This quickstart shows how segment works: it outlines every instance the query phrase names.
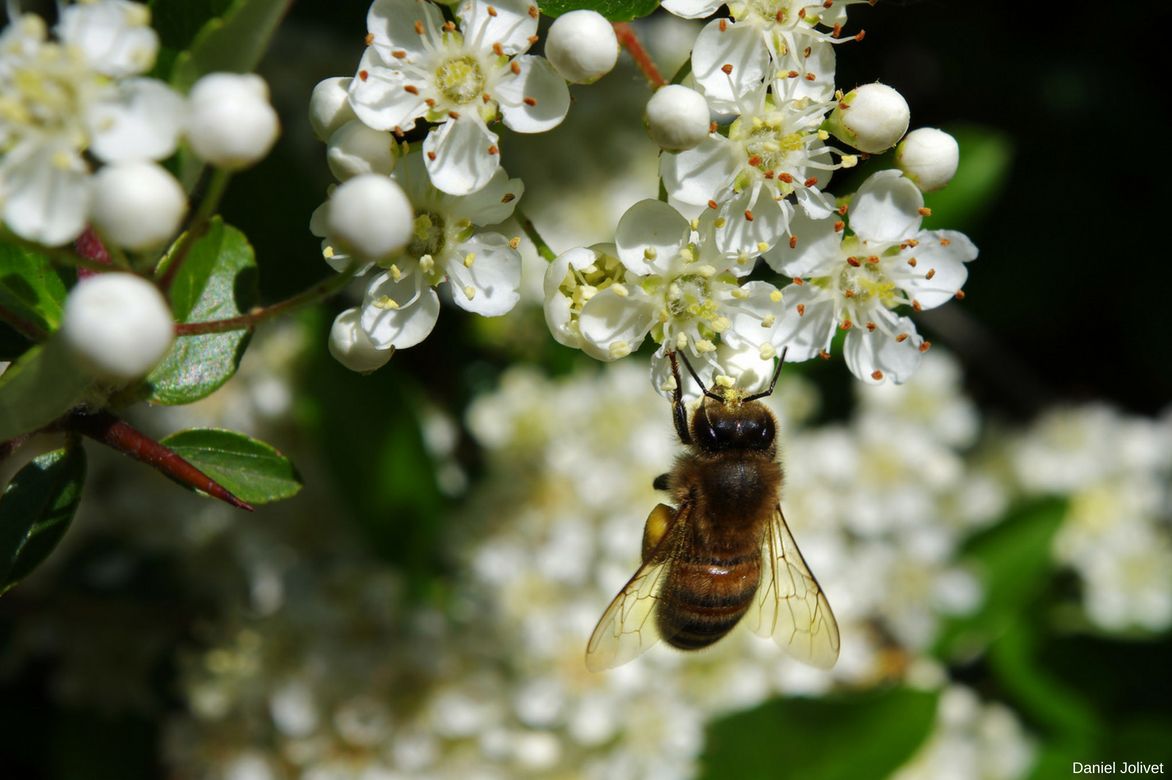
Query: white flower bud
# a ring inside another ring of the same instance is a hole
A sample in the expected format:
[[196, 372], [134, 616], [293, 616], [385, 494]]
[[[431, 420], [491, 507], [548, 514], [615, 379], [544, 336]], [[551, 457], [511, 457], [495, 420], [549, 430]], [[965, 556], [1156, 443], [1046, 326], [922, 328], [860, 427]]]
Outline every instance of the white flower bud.
[[377, 173], [389, 176], [394, 167], [397, 157], [397, 147], [390, 133], [372, 129], [356, 119], [345, 124], [331, 135], [327, 145], [327, 162], [331, 171], [340, 182], [364, 173]]
[[336, 318], [331, 328], [329, 339], [329, 352], [346, 368], [359, 373], [369, 373], [381, 367], [389, 361], [394, 352], [394, 348], [378, 349], [371, 341], [360, 325], [361, 313], [358, 308], [351, 308], [340, 313]]
[[106, 165], [94, 176], [90, 219], [102, 236], [114, 244], [132, 250], [144, 250], [158, 247], [171, 239], [176, 233], [187, 210], [186, 194], [178, 181], [162, 167], [152, 162], [135, 161]]
[[844, 142], [865, 153], [877, 154], [887, 150], [896, 144], [907, 130], [910, 119], [910, 110], [904, 98], [895, 89], [877, 82], [858, 87], [843, 97], [829, 117], [828, 126], [831, 133]]
[[108, 272], [84, 278], [71, 290], [65, 302], [61, 330], [65, 342], [85, 369], [99, 378], [114, 381], [130, 381], [145, 375], [167, 354], [174, 337], [174, 326], [167, 302], [154, 284], [132, 273]]
[[376, 174], [361, 174], [345, 181], [335, 189], [329, 200], [327, 218], [327, 235], [338, 242], [342, 247], [367, 260], [379, 260], [402, 250], [411, 240], [414, 227], [414, 212], [411, 202], [398, 184], [387, 176]]
[[348, 95], [351, 77], [333, 77], [322, 80], [314, 88], [310, 100], [309, 121], [316, 137], [325, 143], [338, 128], [357, 117], [349, 103]]
[[203, 77], [194, 85], [189, 96], [190, 112], [188, 123], [188, 140], [195, 151], [202, 159], [219, 168], [238, 170], [251, 166], [267, 155], [279, 133], [278, 117], [269, 102], [268, 89], [263, 79], [253, 74], [214, 73]]
[[656, 91], [646, 104], [645, 123], [649, 136], [663, 149], [670, 152], [679, 152], [695, 147], [709, 136], [710, 112], [706, 99], [695, 90], [679, 85], [667, 85]]
[[939, 189], [948, 184], [956, 172], [959, 160], [959, 148], [955, 139], [947, 133], [935, 128], [920, 128], [909, 133], [896, 149], [895, 161], [898, 168], [923, 191], [927, 192]]
[[545, 56], [563, 78], [572, 83], [589, 84], [610, 72], [616, 64], [619, 52], [619, 45], [611, 23], [595, 10], [575, 10], [558, 17], [549, 28], [545, 44]]

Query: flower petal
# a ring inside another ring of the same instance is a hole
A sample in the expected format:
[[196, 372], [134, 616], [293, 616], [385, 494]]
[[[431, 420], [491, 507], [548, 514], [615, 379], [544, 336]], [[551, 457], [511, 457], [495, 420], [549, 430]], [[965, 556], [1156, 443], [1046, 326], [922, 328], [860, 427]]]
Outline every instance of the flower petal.
[[[376, 0], [370, 7], [367, 17], [368, 32], [372, 35], [371, 48], [377, 50], [381, 60], [386, 63], [402, 62], [411, 64], [428, 52], [427, 40], [436, 40], [444, 20], [436, 4], [422, 0]], [[416, 22], [423, 24], [424, 35], [420, 35], [416, 28]], [[400, 52], [404, 56], [396, 58], [391, 52]]]
[[[750, 188], [725, 200], [718, 212], [722, 220], [717, 220], [721, 226], [716, 228], [714, 236], [716, 245], [721, 252], [738, 257], [756, 258], [772, 248], [786, 234], [793, 209], [787, 201], [774, 201], [767, 188], [761, 187], [755, 192]], [[753, 263], [733, 264], [732, 269], [738, 276], [752, 271]]]
[[711, 15], [723, 4], [723, 0], [666, 0], [660, 5], [675, 16], [688, 19], [702, 19]]
[[799, 285], [793, 283], [782, 289], [783, 305], [779, 312], [774, 337], [775, 343], [786, 349], [786, 362], [800, 362], [818, 355], [820, 351], [828, 350], [837, 327], [835, 305], [829, 294], [810, 284]]
[[832, 197], [818, 188], [812, 187], [802, 187], [795, 190], [795, 197], [802, 211], [812, 219], [823, 219], [828, 217], [836, 211], [836, 205]]
[[92, 105], [85, 118], [92, 137], [92, 150], [96, 156], [107, 162], [142, 160], [161, 160], [174, 152], [185, 121], [186, 106], [183, 98], [162, 82], [154, 79], [137, 78], [124, 80]]
[[849, 213], [849, 223], [852, 231], [864, 241], [882, 243], [895, 243], [911, 237], [919, 230], [922, 219], [923, 195], [916, 185], [896, 170], [882, 170], [870, 176], [859, 189], [852, 201]]
[[652, 272], [660, 274], [668, 273], [675, 265], [676, 258], [689, 240], [691, 231], [688, 221], [668, 204], [652, 199], [645, 199], [635, 204], [621, 217], [615, 232], [615, 243], [619, 259], [628, 270], [637, 275], [642, 276]]
[[485, 316], [500, 316], [511, 310], [518, 301], [521, 276], [521, 254], [509, 245], [508, 239], [498, 233], [481, 233], [455, 247], [453, 258], [446, 263], [445, 270], [452, 288], [452, 298], [454, 303], [464, 309]]
[[922, 355], [920, 348], [922, 340], [916, 333], [914, 323], [906, 317], [901, 317], [892, 324], [895, 329], [912, 334], [901, 342], [884, 333], [882, 328], [872, 331], [862, 328], [854, 328], [848, 333], [844, 343], [844, 356], [847, 366], [856, 377], [869, 384], [881, 384], [890, 378], [895, 384], [901, 384], [909, 379], [919, 365]]
[[87, 222], [91, 199], [90, 181], [85, 161], [64, 143], [59, 148], [29, 144], [16, 146], [0, 161], [0, 201], [3, 221], [14, 233], [28, 240], [49, 246], [57, 246], [73, 240], [81, 233]]
[[438, 189], [453, 195], [467, 195], [486, 186], [500, 165], [500, 156], [497, 150], [498, 136], [487, 128], [481, 120], [469, 114], [461, 114], [458, 119], [451, 119], [432, 129], [423, 142], [425, 164], [433, 185]]
[[505, 54], [512, 55], [526, 51], [531, 45], [531, 40], [537, 33], [539, 15], [537, 5], [529, 0], [465, 0], [459, 7], [457, 15], [461, 21], [461, 28], [466, 40], [478, 44], [481, 50], [492, 50], [494, 45], [499, 43]]
[[467, 196], [448, 196], [444, 198], [446, 205], [445, 211], [452, 217], [466, 219], [476, 226], [491, 226], [503, 222], [511, 217], [524, 190], [524, 184], [520, 178], [509, 178], [503, 168], [498, 168], [483, 188]]
[[368, 287], [362, 308], [361, 325], [375, 347], [382, 350], [391, 347], [399, 349], [411, 347], [423, 341], [430, 333], [439, 317], [440, 302], [433, 288], [424, 285], [421, 275], [415, 273], [407, 275], [395, 282], [388, 271], [375, 277]]
[[740, 167], [741, 160], [736, 145], [723, 136], [713, 135], [693, 148], [679, 153], [663, 153], [660, 157], [660, 174], [667, 191], [672, 198], [699, 207], [706, 206], [710, 200], [715, 200], [721, 191], [731, 185]]
[[[900, 284], [923, 309], [935, 308], [953, 298], [967, 280], [966, 263], [976, 258], [978, 250], [968, 237], [958, 231], [923, 231], [916, 236], [917, 245], [902, 252], [898, 261], [905, 264], [905, 258], [915, 257], [916, 261], [913, 274]], [[912, 271], [905, 266], [900, 270]]]
[[[426, 82], [410, 80], [400, 71], [386, 64], [374, 47], [368, 47], [362, 56], [356, 76], [352, 79], [349, 88], [349, 100], [356, 115], [365, 124], [373, 129], [386, 131], [395, 130], [407, 131], [413, 128], [416, 121], [427, 112], [425, 88]], [[409, 85], [415, 92], [407, 91]]]
[[580, 331], [583, 339], [582, 349], [597, 359], [607, 361], [624, 357], [639, 347], [650, 330], [654, 320], [655, 308], [653, 302], [641, 295], [620, 295], [613, 287], [603, 290], [586, 302], [582, 309], [579, 320]]
[[547, 131], [557, 126], [564, 120], [570, 106], [570, 94], [565, 81], [545, 58], [532, 55], [524, 55], [512, 59], [519, 66], [517, 71], [510, 70], [498, 83], [492, 94], [499, 102], [503, 122], [512, 130], [522, 133], [538, 133]]
[[[742, 113], [740, 100], [761, 84], [769, 71], [770, 54], [760, 30], [751, 24], [731, 22], [725, 19], [711, 21], [698, 35], [692, 52], [692, 69], [697, 84], [701, 86], [711, 106], [720, 113]], [[732, 66], [729, 73], [724, 72], [725, 66]]]
[[143, 5], [127, 2], [72, 3], [62, 8], [60, 21], [56, 28], [59, 38], [67, 44], [80, 50], [90, 66], [107, 76], [118, 78], [143, 73], [154, 65], [159, 45], [158, 36], [150, 26], [150, 13]]
[[750, 348], [759, 350], [769, 344], [777, 353], [786, 343], [778, 334], [778, 325], [781, 321], [783, 312], [783, 295], [774, 285], [761, 281], [751, 281], [740, 287], [742, 297], [732, 298], [724, 302], [721, 308], [732, 324], [722, 334], [722, 341], [739, 350]]
[[766, 262], [776, 271], [790, 277], [825, 276], [835, 272], [842, 259], [842, 232], [835, 230], [836, 219], [812, 219], [799, 210], [792, 217], [789, 224], [790, 240], [780, 242], [765, 255]]
[[834, 95], [836, 58], [833, 44], [803, 36], [800, 43], [792, 32], [780, 32], [777, 37], [768, 39], [784, 51], [773, 51], [776, 61], [775, 68], [774, 95], [780, 98], [796, 100], [808, 99], [817, 102], [829, 101]]

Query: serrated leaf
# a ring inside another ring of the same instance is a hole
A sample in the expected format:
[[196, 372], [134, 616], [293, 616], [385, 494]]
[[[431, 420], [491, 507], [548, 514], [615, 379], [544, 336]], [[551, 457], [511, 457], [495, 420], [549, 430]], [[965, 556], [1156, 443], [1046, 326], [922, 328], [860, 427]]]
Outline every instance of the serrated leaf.
[[291, 461], [271, 446], [237, 432], [218, 429], [193, 429], [179, 432], [163, 439], [161, 443], [170, 448], [242, 500], [252, 503], [260, 504], [292, 497], [301, 489], [302, 482]]
[[[196, 241], [172, 282], [170, 292], [173, 314], [178, 322], [204, 322], [237, 316], [253, 306], [257, 295], [256, 264], [252, 248], [243, 233], [215, 218], [211, 223], [205, 235]], [[230, 332], [178, 337], [166, 358], [147, 376], [148, 400], [165, 405], [187, 404], [207, 396], [224, 384], [236, 371], [250, 336], [250, 331], [240, 330]], [[165, 262], [159, 272], [167, 270]]]
[[971, 655], [1001, 635], [1020, 612], [1028, 608], [1044, 586], [1054, 567], [1051, 551], [1052, 540], [1066, 514], [1066, 502], [1048, 498], [1019, 507], [1001, 522], [969, 540], [960, 553], [961, 562], [980, 577], [984, 588], [984, 599], [980, 608], [972, 614], [955, 618], [946, 623], [936, 648], [944, 657]]
[[46, 342], [27, 351], [0, 376], [0, 442], [40, 428], [59, 417], [82, 400], [91, 386], [92, 380], [78, 368], [76, 362], [61, 338], [55, 335]]
[[594, 10], [612, 22], [629, 21], [647, 16], [659, 7], [659, 0], [550, 0], [539, 3], [540, 12], [545, 16], [556, 17], [575, 10]]
[[908, 760], [927, 737], [934, 724], [938, 693], [895, 687], [891, 689], [829, 696], [821, 699], [778, 698], [752, 709], [710, 722], [700, 777], [706, 780], [733, 778], [740, 780], [774, 780], [780, 776], [810, 780], [856, 780], [862, 767], [865, 777], [885, 777]]
[[17, 473], [0, 498], [0, 593], [5, 592], [35, 569], [53, 550], [68, 528], [81, 498], [86, 463], [83, 449], [78, 445], [39, 456]]
[[65, 282], [46, 256], [18, 246], [9, 244], [0, 244], [0, 309], [49, 333], [57, 329], [60, 324], [63, 304], [67, 293]]
[[[259, 63], [277, 26], [291, 4], [291, 0], [235, 0], [220, 13], [209, 16], [195, 36], [188, 50], [177, 54], [170, 83], [185, 92], [203, 75], [213, 72], [228, 72], [245, 73], [253, 71]], [[192, 18], [182, 20], [182, 26], [190, 26]]]

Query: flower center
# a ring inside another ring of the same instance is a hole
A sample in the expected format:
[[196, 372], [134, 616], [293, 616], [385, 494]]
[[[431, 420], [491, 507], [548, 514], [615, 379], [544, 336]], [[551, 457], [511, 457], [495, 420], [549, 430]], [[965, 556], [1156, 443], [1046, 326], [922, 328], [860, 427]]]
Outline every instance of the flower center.
[[443, 251], [445, 244], [445, 224], [442, 216], [432, 212], [425, 212], [418, 215], [414, 222], [412, 239], [407, 248], [406, 253], [417, 260], [428, 255], [433, 257], [437, 256]]
[[484, 92], [486, 82], [484, 73], [480, 63], [474, 56], [468, 54], [447, 58], [435, 70], [435, 82], [437, 90], [447, 101], [454, 105], [463, 105], [479, 98]]
[[105, 78], [88, 70], [81, 58], [64, 47], [49, 43], [42, 45], [34, 56], [21, 62], [0, 76], [0, 126], [0, 151], [7, 151], [22, 138], [30, 134], [46, 133], [65, 138], [69, 146], [83, 150], [88, 144], [88, 134], [81, 122], [89, 97], [100, 91], [105, 83]]

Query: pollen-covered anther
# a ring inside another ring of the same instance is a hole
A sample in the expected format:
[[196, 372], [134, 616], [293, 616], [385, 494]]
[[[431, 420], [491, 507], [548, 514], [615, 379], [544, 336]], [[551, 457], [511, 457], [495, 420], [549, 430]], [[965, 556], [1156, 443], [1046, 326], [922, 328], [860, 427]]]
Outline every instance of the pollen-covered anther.
[[803, 278], [799, 276], [791, 277], [795, 285], [801, 286], [805, 284], [805, 282]]
[[842, 30], [842, 23], [837, 23], [833, 26], [832, 33], [832, 37], [837, 38], [841, 36]]
[[793, 70], [789, 70], [786, 75], [789, 78], [797, 78], [801, 75], [799, 71]]
[[715, 210], [719, 208], [718, 203], [714, 200], [710, 199], [707, 203], [709, 208]]
[[727, 63], [721, 66], [720, 70], [727, 75], [731, 75], [733, 71], [733, 66], [731, 63]]
[[492, 43], [492, 49], [494, 53], [498, 56], [506, 56], [502, 45], [500, 42]]
[[817, 78], [816, 74], [812, 72], [808, 72], [804, 77], [806, 81], [814, 82]]
[[404, 91], [410, 94], [417, 95], [419, 94], [419, 89], [415, 86], [409, 84], [404, 86]]
[[777, 354], [775, 349], [772, 344], [766, 343], [759, 348], [759, 358], [762, 360], [772, 360]]
[[857, 42], [860, 42], [864, 40], [866, 34], [865, 30], [860, 30], [860, 32], [855, 35], [853, 39]]
[[802, 19], [805, 19], [806, 15], [806, 10], [805, 8], [801, 8], [798, 12], [798, 17]]
[[927, 271], [925, 275], [925, 279], [930, 280], [936, 275], [936, 270], [933, 268]]
[[853, 267], [860, 267], [861, 263], [857, 257], [853, 256], [848, 256], [846, 259], [847, 263]]
[[809, 177], [802, 183], [805, 187], [809, 188], [813, 187], [817, 185], [819, 181], [817, 177]]
[[527, 42], [531, 45], [533, 45], [537, 43], [539, 39], [539, 35], [532, 35], [527, 38]]
[[848, 288], [843, 291], [843, 297], [849, 299], [854, 298], [856, 295], [855, 289]]
[[845, 216], [848, 212], [849, 208], [849, 204], [843, 204], [835, 210], [842, 216]]
[[954, 295], [955, 300], [964, 300], [965, 294], [963, 290], [958, 290]]
[[762, 241], [757, 243], [756, 247], [758, 254], [763, 254], [768, 251], [770, 247], [767, 242]]
[[844, 331], [850, 330], [854, 326], [850, 319], [844, 319], [840, 325], [840, 328]]
[[368, 33], [364, 38], [364, 45], [368, 46], [372, 45], [374, 41], [374, 37], [373, 33]]
[[398, 309], [399, 305], [395, 300], [386, 295], [382, 295], [373, 301], [375, 306], [380, 309]]
[[750, 166], [755, 167], [759, 166], [761, 163], [761, 156], [754, 154], [749, 156], [747, 161]]
[[430, 108], [434, 109], [436, 105], [435, 99], [429, 97], [424, 100], [425, 104]]
[[[723, 217], [718, 217], [713, 220], [713, 226], [717, 229], [722, 229], [727, 224], [727, 220]], [[698, 229], [694, 227], [691, 229], [695, 230]]]
[[700, 339], [695, 342], [695, 350], [700, 353], [716, 352], [716, 345], [711, 341], [707, 339]]
[[872, 321], [868, 321], [865, 326], [868, 332], [874, 332], [877, 328], [877, 324]]
[[769, 296], [772, 303], [780, 303], [783, 297], [781, 291], [775, 289], [771, 291]]
[[498, 16], [498, 12], [495, 7], [491, 5], [486, 5], [486, 11], [489, 16], [494, 18]]
[[369, 72], [365, 70], [359, 70], [358, 75], [359, 79], [364, 82], [368, 80], [369, 76]]
[[708, 129], [710, 134], [716, 133], [718, 129], [718, 125], [716, 121], [711, 121]]
[[763, 172], [764, 179], [771, 180], [775, 177], [775, 172], [771, 169]]
[[912, 307], [914, 311], [918, 312], [922, 311], [922, 304], [917, 300], [913, 299], [911, 303]]
[[795, 235], [791, 235], [788, 242], [790, 249], [795, 249], [798, 243], [798, 237]]
[[833, 229], [835, 233], [841, 233], [845, 228], [845, 222], [839, 220], [834, 223]]
[[884, 376], [883, 372], [877, 369], [871, 373], [870, 377], [876, 381], [881, 381]]
[[910, 267], [915, 268], [918, 263], [917, 259], [915, 257], [911, 257], [907, 259], [907, 263]]
[[923, 353], [929, 350], [932, 345], [931, 341], [926, 340], [921, 343], [919, 347], [919, 351]]
[[430, 161], [434, 161], [435, 160], [437, 155], [434, 151], [430, 151], [426, 152], [427, 156]]
[[442, 26], [443, 30], [450, 33], [455, 31], [456, 27], [455, 23], [449, 20], [445, 22]]
[[499, 147], [494, 144], [489, 146], [487, 151], [491, 155], [499, 155]]
[[532, 107], [537, 105], [537, 100], [532, 97], [527, 96], [523, 98], [523, 103], [528, 106]]
[[831, 356], [829, 352], [823, 349], [824, 350], [820, 350], [818, 354], [821, 359], [825, 360], [829, 360]]
[[421, 20], [415, 20], [413, 27], [416, 33], [421, 36], [425, 34], [425, 26]]
[[744, 217], [746, 221], [753, 221], [754, 216], [751, 210], [746, 209], [744, 213]]
[[540, 14], [539, 9], [536, 5], [530, 5], [527, 10], [529, 16], [534, 19], [538, 19]]
[[909, 333], [905, 332], [900, 332], [895, 338], [896, 343], [902, 343], [909, 338]]
[[450, 118], [457, 121], [460, 117], [460, 112], [452, 110], [448, 112], [449, 119]]
[[646, 247], [643, 252], [643, 257], [646, 262], [653, 262], [657, 257], [657, 250], [653, 247]]
[[399, 59], [404, 59], [408, 56], [408, 52], [405, 50], [393, 50], [391, 53], [394, 58]]
[[629, 297], [629, 290], [623, 283], [615, 283], [610, 286], [610, 288], [613, 292], [621, 297]]
[[722, 333], [730, 327], [731, 327], [731, 319], [721, 316], [713, 319], [709, 324], [713, 331], [718, 334]]
[[520, 246], [521, 242], [521, 236], [514, 236], [508, 240], [508, 244], [510, 248], [516, 250]]
[[798, 303], [795, 308], [799, 316], [804, 316], [806, 309], [805, 305]]
[[918, 213], [923, 217], [930, 217], [932, 213], [931, 209], [928, 207], [922, 207], [918, 209]]

